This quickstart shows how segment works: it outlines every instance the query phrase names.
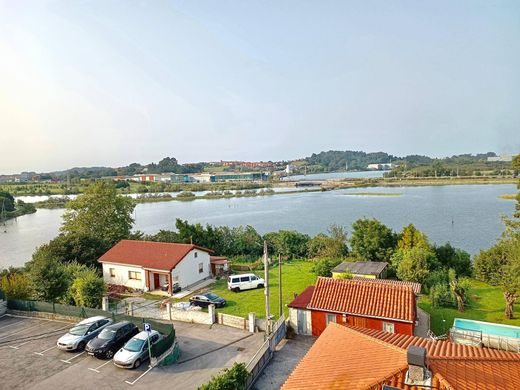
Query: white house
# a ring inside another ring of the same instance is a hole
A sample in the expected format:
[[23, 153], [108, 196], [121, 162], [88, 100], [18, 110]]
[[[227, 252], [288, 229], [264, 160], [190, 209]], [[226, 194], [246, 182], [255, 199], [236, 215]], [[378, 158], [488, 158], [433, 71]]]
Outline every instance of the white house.
[[172, 294], [172, 285], [177, 282], [182, 289], [212, 276], [210, 261], [211, 250], [190, 244], [167, 243], [131, 240], [122, 240], [100, 257], [98, 261], [102, 264], [104, 281], [108, 284], [122, 285], [132, 288], [147, 291], [159, 289], [167, 285], [169, 294]]

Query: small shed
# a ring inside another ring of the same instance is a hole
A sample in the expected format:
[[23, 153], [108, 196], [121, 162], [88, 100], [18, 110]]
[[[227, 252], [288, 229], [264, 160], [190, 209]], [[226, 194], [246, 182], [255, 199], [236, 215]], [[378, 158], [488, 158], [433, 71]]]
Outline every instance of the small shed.
[[307, 307], [311, 300], [314, 290], [315, 286], [308, 286], [303, 292], [296, 296], [292, 302], [288, 304], [289, 312], [289, 322], [297, 334], [306, 335], [312, 335], [312, 328], [311, 311]]
[[221, 276], [225, 274], [228, 270], [228, 258], [223, 256], [210, 256], [210, 261], [212, 274], [215, 276]]
[[369, 261], [365, 262], [342, 262], [332, 270], [332, 278], [339, 278], [341, 274], [348, 273], [352, 274], [353, 277], [361, 277], [369, 279], [384, 279], [386, 275], [388, 264], [387, 262], [374, 262]]

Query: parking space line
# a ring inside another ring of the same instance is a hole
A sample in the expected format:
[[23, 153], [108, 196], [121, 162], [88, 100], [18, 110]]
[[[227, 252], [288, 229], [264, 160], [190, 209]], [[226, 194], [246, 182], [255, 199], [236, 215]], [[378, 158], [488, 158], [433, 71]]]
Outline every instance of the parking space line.
[[45, 353], [55, 348], [57, 348], [56, 344], [55, 346], [54, 344], [53, 346], [49, 348], [44, 350], [45, 351], [35, 352], [33, 353], [37, 355], [43, 356], [44, 354]]
[[76, 358], [84, 354], [86, 352], [84, 351], [66, 360], [60, 359], [62, 362], [69, 364], [71, 364], [71, 361]]
[[21, 329], [18, 330], [10, 333], [6, 334], [0, 336], [0, 339], [3, 339], [12, 335], [31, 329], [41, 326], [40, 324], [36, 324], [36, 325], [31, 326], [27, 328]]
[[108, 360], [108, 361], [99, 366], [95, 368], [87, 368], [90, 370], [95, 372], [100, 373], [99, 369], [103, 367], [109, 363], [113, 361], [112, 360]]
[[18, 348], [29, 343], [35, 341], [35, 340], [30, 339], [32, 340], [29, 340], [15, 346], [11, 346], [11, 345], [8, 347], [15, 349], [20, 349]]
[[149, 367], [146, 371], [133, 381], [132, 382], [126, 381], [124, 382], [130, 385], [133, 385], [139, 380], [143, 377], [150, 371], [155, 367], [153, 366], [149, 366]]

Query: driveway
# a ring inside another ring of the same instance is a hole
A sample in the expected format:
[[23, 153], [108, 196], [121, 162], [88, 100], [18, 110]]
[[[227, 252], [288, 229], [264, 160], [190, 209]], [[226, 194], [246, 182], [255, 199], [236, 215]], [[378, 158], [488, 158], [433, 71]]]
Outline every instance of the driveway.
[[254, 389], [261, 390], [277, 390], [281, 387], [288, 377], [316, 340], [316, 337], [298, 335], [293, 339], [285, 339], [278, 345], [273, 357], [269, 364], [255, 383]]

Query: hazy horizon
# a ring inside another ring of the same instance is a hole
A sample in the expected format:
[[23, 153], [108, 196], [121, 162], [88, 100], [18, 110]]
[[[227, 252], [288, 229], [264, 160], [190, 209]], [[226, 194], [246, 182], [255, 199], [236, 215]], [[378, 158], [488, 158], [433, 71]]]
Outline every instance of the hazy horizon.
[[335, 1], [321, 2], [283, 1], [244, 2], [232, 1], [126, 1], [0, 0], [0, 124], [1, 134], [0, 173], [45, 172], [92, 166], [125, 166], [133, 162], [146, 164], [174, 155], [181, 163], [226, 160], [290, 160], [329, 150], [381, 151], [398, 156], [417, 154], [440, 157], [466, 153], [518, 153], [520, 149], [520, 1], [350, 2]]

